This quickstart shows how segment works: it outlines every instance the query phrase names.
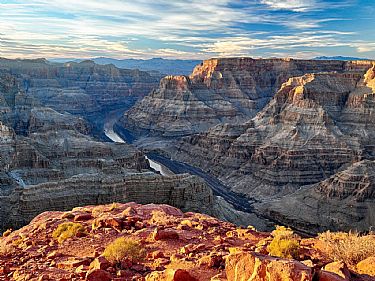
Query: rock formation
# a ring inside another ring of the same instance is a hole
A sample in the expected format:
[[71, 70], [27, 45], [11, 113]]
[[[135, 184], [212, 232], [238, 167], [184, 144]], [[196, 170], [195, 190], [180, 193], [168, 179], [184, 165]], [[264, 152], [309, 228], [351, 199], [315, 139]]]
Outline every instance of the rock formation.
[[341, 73], [350, 69], [363, 71], [365, 67], [361, 62], [323, 61], [280, 59], [229, 58], [231, 59], [210, 59], [197, 66], [190, 76], [168, 76], [161, 80], [159, 88], [147, 96], [127, 112], [119, 124], [137, 135], [144, 135], [172, 137], [188, 135], [205, 131], [212, 126], [223, 123], [236, 123], [243, 122], [252, 117], [266, 105], [283, 83], [292, 77], [301, 75], [328, 71]]
[[[373, 160], [375, 140], [374, 66], [373, 62], [360, 61], [345, 64], [344, 71], [313, 73], [291, 78], [283, 84], [268, 105], [251, 120], [238, 124], [220, 124], [204, 133], [184, 138], [178, 146], [178, 152], [173, 157], [195, 164], [216, 175], [235, 189], [252, 197], [268, 201], [275, 195], [280, 196], [299, 190], [299, 198], [303, 197], [306, 208], [310, 209], [310, 215], [293, 205], [288, 203], [293, 194], [277, 206], [277, 219], [281, 222], [303, 227], [304, 230], [314, 231], [322, 228], [345, 229], [356, 228], [364, 231], [374, 224], [372, 212], [374, 201], [372, 188], [373, 180], [367, 174], [368, 168], [356, 169], [360, 178], [350, 176], [352, 169], [347, 167], [364, 159]], [[319, 194], [310, 200], [306, 197], [311, 184], [319, 184], [319, 188], [312, 189]], [[337, 210], [355, 208], [352, 212], [335, 212], [331, 201], [336, 202], [335, 206], [343, 205]], [[291, 215], [307, 218], [300, 225]], [[340, 171], [345, 174], [349, 172], [350, 184], [345, 182]], [[269, 202], [270, 218], [276, 214], [272, 212], [273, 203]], [[335, 200], [327, 201], [320, 198], [328, 195]], [[372, 166], [366, 162], [358, 166], [362, 167]], [[337, 173], [336, 179], [325, 180]], [[308, 222], [310, 217], [314, 217], [309, 227]]]
[[286, 223], [306, 232], [321, 232], [327, 229], [336, 230], [350, 229], [371, 230], [374, 224], [375, 184], [375, 162], [368, 160], [358, 161], [343, 170], [338, 172], [327, 179], [316, 184], [304, 187], [293, 193], [267, 203], [260, 204], [259, 209], [270, 217], [282, 223]]
[[37, 100], [41, 105], [52, 108], [60, 112], [65, 111], [76, 114], [87, 115], [114, 108], [124, 108], [139, 98], [148, 94], [157, 84], [160, 79], [160, 74], [155, 75], [150, 73], [137, 70], [118, 69], [113, 65], [98, 65], [91, 61], [85, 61], [78, 63], [73, 62], [62, 64], [49, 62], [43, 59], [31, 60], [9, 60], [0, 58], [0, 73], [11, 74], [16, 77], [22, 91]]
[[[363, 253], [343, 252], [345, 260], [338, 262], [333, 262], [331, 254], [325, 250], [332, 241], [344, 244], [349, 241], [344, 238], [349, 234], [337, 233], [327, 233], [318, 237], [303, 239], [287, 229], [279, 229], [269, 233], [259, 232], [251, 228], [239, 228], [234, 225], [209, 216], [190, 212], [184, 213], [177, 209], [167, 205], [140, 205], [132, 202], [125, 204], [115, 203], [108, 205], [79, 207], [67, 212], [47, 212], [39, 215], [28, 225], [14, 232], [8, 231], [0, 239], [0, 279], [5, 280], [44, 280], [48, 281], [77, 280], [104, 280], [187, 281], [229, 281], [252, 280], [262, 281], [275, 280], [306, 281], [318, 280], [345, 281], [375, 281], [372, 257], [375, 235], [355, 236], [358, 241], [365, 238], [367, 245], [362, 248]], [[273, 256], [270, 247], [277, 237], [288, 237], [298, 244], [293, 260]], [[335, 238], [327, 240], [327, 236]]]
[[[142, 203], [167, 203], [188, 210], [198, 210], [209, 213], [213, 198], [210, 190], [201, 179], [188, 175], [162, 177], [152, 172], [144, 155], [137, 149], [129, 145], [100, 142], [90, 136], [91, 126], [82, 118], [66, 112], [58, 112], [51, 108], [41, 105], [39, 98], [30, 89], [27, 93], [23, 91], [18, 77], [7, 73], [0, 76], [0, 230], [9, 227], [19, 227], [27, 223], [36, 215], [47, 210], [65, 210], [79, 205], [106, 203], [117, 201], [121, 202], [136, 201]], [[50, 67], [44, 62], [35, 62], [42, 70], [35, 67], [35, 74], [39, 71], [49, 78]]]

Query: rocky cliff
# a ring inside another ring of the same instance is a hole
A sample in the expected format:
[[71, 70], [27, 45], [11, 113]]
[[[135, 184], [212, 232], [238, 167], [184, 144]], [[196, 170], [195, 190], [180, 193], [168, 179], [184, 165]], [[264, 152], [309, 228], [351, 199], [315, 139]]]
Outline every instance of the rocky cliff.
[[22, 91], [37, 100], [41, 105], [52, 108], [60, 112], [65, 111], [76, 114], [86, 115], [113, 108], [119, 108], [127, 106], [139, 98], [148, 94], [157, 84], [160, 79], [160, 74], [152, 74], [147, 72], [136, 70], [119, 69], [113, 65], [98, 65], [91, 61], [85, 61], [78, 63], [73, 62], [62, 64], [49, 62], [43, 59], [31, 60], [10, 60], [0, 58], [0, 73], [10, 73], [16, 77]]
[[[316, 237], [303, 239], [286, 228], [278, 228], [271, 233], [258, 232], [253, 227], [239, 228], [232, 224], [202, 214], [189, 212], [185, 213], [168, 205], [140, 205], [133, 202], [125, 204], [116, 203], [109, 205], [79, 207], [67, 212], [47, 212], [38, 216], [28, 225], [17, 231], [8, 231], [0, 239], [0, 279], [5, 280], [37, 280], [56, 281], [71, 280], [108, 281], [112, 280], [125, 281], [129, 280], [150, 281], [242, 281], [247, 280], [268, 281], [272, 280], [307, 281], [375, 281], [374, 260], [375, 235], [361, 235], [350, 233], [324, 233]], [[285, 246], [276, 247], [281, 240]], [[340, 261], [333, 261], [340, 256]]]
[[9, 74], [0, 74], [0, 230], [9, 227], [19, 227], [27, 223], [36, 215], [47, 210], [66, 210], [78, 205], [105, 203], [116, 201], [125, 202], [132, 200], [144, 203], [156, 202], [174, 205], [187, 210], [198, 210], [209, 213], [213, 198], [211, 191], [201, 179], [187, 175], [163, 177], [152, 172], [144, 155], [137, 149], [129, 145], [99, 142], [90, 136], [90, 126], [84, 119], [66, 112], [58, 112], [51, 108], [40, 105], [38, 99], [33, 95], [24, 91], [17, 77]]
[[190, 76], [168, 76], [161, 80], [159, 88], [143, 99], [127, 112], [119, 124], [138, 135], [164, 136], [169, 137], [182, 136], [204, 131], [215, 125], [223, 123], [241, 123], [256, 115], [270, 100], [284, 82], [293, 77], [311, 73], [328, 72], [364, 71], [368, 65], [364, 62], [320, 61], [284, 59], [262, 59], [240, 58], [230, 58], [226, 59], [215, 59], [207, 60], [196, 67]]
[[[281, 222], [301, 227], [305, 230], [318, 231], [322, 228], [345, 229], [355, 228], [366, 230], [375, 223], [372, 213], [374, 201], [372, 189], [372, 178], [367, 176], [367, 169], [363, 169], [360, 176], [358, 187], [336, 180], [324, 181], [337, 173], [337, 177], [342, 179], [340, 171], [363, 159], [374, 160], [374, 123], [374, 62], [359, 62], [346, 63], [343, 71], [312, 73], [290, 78], [283, 84], [268, 105], [251, 120], [236, 125], [226, 124], [218, 125], [207, 132], [185, 138], [180, 143], [175, 157], [195, 164], [216, 175], [239, 191], [268, 202], [275, 196], [280, 196], [298, 191], [299, 199], [304, 198], [304, 202], [310, 209], [310, 216], [286, 200], [277, 207], [277, 214], [272, 212], [273, 202], [267, 204], [271, 215]], [[319, 184], [319, 188], [312, 189], [316, 196], [310, 200], [306, 197], [311, 188], [306, 188], [312, 184]], [[353, 212], [334, 211], [333, 205], [339, 210], [358, 210], [359, 215], [355, 217]], [[301, 219], [305, 216], [305, 225], [299, 223], [299, 219], [293, 219], [293, 214]], [[287, 198], [297, 198], [297, 193]], [[331, 200], [323, 200], [328, 194]]]

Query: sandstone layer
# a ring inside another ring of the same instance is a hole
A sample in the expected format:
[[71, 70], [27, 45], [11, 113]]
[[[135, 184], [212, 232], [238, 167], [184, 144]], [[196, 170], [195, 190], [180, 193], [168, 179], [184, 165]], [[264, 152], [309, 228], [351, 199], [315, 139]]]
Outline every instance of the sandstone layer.
[[[288, 230], [281, 230], [280, 234], [275, 231], [271, 233], [263, 233], [250, 228], [240, 228], [209, 216], [190, 212], [184, 213], [177, 209], [167, 205], [141, 205], [134, 203], [120, 204], [116, 203], [108, 205], [80, 207], [68, 212], [47, 212], [38, 216], [28, 225], [17, 231], [6, 233], [6, 237], [0, 238], [0, 279], [5, 280], [39, 280], [54, 281], [71, 280], [108, 281], [112, 280], [123, 281], [131, 280], [146, 281], [238, 281], [250, 280], [259, 281], [279, 280], [300, 281], [356, 281], [374, 281], [375, 275], [371, 263], [375, 258], [371, 256], [371, 247], [375, 242], [375, 235], [369, 235], [358, 238], [367, 240], [369, 253], [355, 256], [355, 263], [333, 262], [332, 257], [324, 250], [328, 242], [320, 237], [304, 239], [293, 234]], [[299, 247], [293, 259], [289, 259], [271, 256], [269, 248], [278, 235], [291, 235]], [[74, 225], [80, 227], [80, 231], [63, 239], [58, 235], [62, 225]], [[112, 255], [106, 250], [115, 239], [123, 239], [121, 244]], [[326, 236], [343, 237], [348, 234], [335, 234], [327, 233]], [[124, 248], [126, 255], [122, 255], [121, 248], [124, 245], [135, 245]], [[343, 243], [348, 242], [343, 238], [338, 238]]]
[[[357, 169], [360, 178], [353, 177], [353, 185], [341, 183], [342, 173], [355, 163], [366, 159], [370, 161], [374, 160], [375, 130], [374, 75], [375, 67], [372, 61], [347, 62], [343, 71], [313, 73], [291, 78], [283, 84], [268, 105], [253, 118], [240, 124], [223, 124], [215, 126], [207, 132], [184, 138], [179, 144], [175, 157], [194, 164], [217, 176], [237, 190], [264, 201], [270, 201], [268, 205], [272, 218], [273, 197], [288, 194], [299, 189], [300, 198], [304, 196], [304, 203], [309, 210], [305, 212], [286, 201], [278, 205], [277, 212], [279, 221], [303, 228], [308, 231], [316, 231], [323, 228], [342, 229], [356, 228], [362, 230], [366, 230], [375, 223], [372, 212], [374, 204], [373, 187], [373, 180], [367, 173], [369, 168]], [[316, 195], [313, 199], [306, 198], [313, 184], [319, 184], [319, 188], [312, 187]], [[294, 220], [292, 214], [300, 218], [309, 218], [300, 224], [298, 219]], [[324, 181], [337, 173], [338, 180]], [[326, 196], [331, 197], [329, 201], [321, 199]], [[335, 213], [333, 205], [340, 206]], [[344, 212], [339, 210], [354, 210]]]
[[167, 76], [161, 80], [159, 88], [143, 99], [127, 112], [119, 124], [139, 136], [161, 136], [170, 137], [183, 136], [205, 131], [212, 126], [223, 123], [236, 123], [243, 122], [256, 115], [271, 99], [283, 83], [292, 77], [299, 76], [306, 74], [330, 71], [340, 73], [353, 70], [363, 71], [369, 65], [353, 62], [280, 59], [227, 58], [229, 59], [210, 59], [197, 66], [190, 76]]

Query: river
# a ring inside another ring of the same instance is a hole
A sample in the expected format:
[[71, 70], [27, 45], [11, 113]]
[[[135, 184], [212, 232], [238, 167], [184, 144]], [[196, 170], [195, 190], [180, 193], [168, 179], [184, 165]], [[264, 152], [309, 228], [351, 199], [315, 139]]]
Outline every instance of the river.
[[[117, 143], [127, 143], [114, 131], [113, 127], [117, 119], [116, 116], [118, 114], [113, 114], [108, 116], [104, 125], [104, 132], [106, 136], [114, 142]], [[152, 160], [145, 156], [146, 160], [148, 160], [150, 167], [164, 176], [169, 176], [175, 174], [168, 169], [168, 168], [163, 165]]]
[[[151, 168], [157, 171], [163, 176], [167, 176], [175, 174], [188, 173], [199, 176], [205, 180], [208, 186], [212, 189], [214, 194], [223, 198], [237, 209], [237, 210], [245, 212], [252, 212], [253, 210], [251, 203], [244, 195], [233, 192], [225, 185], [221, 181], [200, 169], [185, 163], [170, 159], [161, 155], [154, 153], [149, 153], [145, 156], [149, 163]], [[126, 141], [119, 136], [114, 130], [113, 127], [117, 119], [115, 114], [113, 115], [108, 115], [104, 127], [105, 135], [114, 142], [121, 143], [126, 143]]]

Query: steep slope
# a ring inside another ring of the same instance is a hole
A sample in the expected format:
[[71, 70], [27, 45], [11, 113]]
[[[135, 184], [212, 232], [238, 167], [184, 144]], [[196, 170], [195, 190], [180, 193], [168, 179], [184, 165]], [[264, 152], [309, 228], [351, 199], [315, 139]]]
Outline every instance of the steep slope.
[[345, 169], [336, 173], [327, 179], [316, 184], [303, 187], [294, 193], [259, 205], [259, 211], [279, 222], [294, 226], [309, 233], [314, 232], [321, 232], [327, 229], [336, 230], [351, 229], [372, 230], [374, 223], [375, 213], [374, 209], [375, 201], [375, 162], [368, 160], [359, 161], [354, 163]]
[[215, 59], [207, 60], [196, 67], [190, 76], [168, 76], [161, 80], [159, 88], [143, 99], [127, 112], [119, 124], [137, 135], [163, 136], [170, 137], [182, 136], [204, 131], [217, 124], [226, 123], [240, 123], [252, 117], [265, 106], [284, 82], [294, 76], [327, 71], [343, 72], [353, 69], [364, 71], [366, 66], [355, 62], [276, 59], [227, 58], [229, 59]]
[[[253, 119], [240, 125], [225, 124], [216, 126], [206, 133], [185, 138], [180, 144], [175, 157], [193, 163], [218, 176], [231, 185], [236, 190], [266, 201], [272, 200], [272, 196], [287, 194], [303, 187], [299, 192], [300, 196], [306, 196], [306, 190], [303, 186], [321, 182], [343, 169], [363, 159], [374, 160], [375, 121], [374, 92], [374, 65], [370, 62], [352, 62], [353, 67], [342, 73], [336, 72], [309, 74], [288, 79], [267, 106]], [[345, 194], [349, 192], [350, 201], [341, 200], [340, 196], [335, 196], [337, 205], [342, 204], [340, 210], [350, 206], [361, 210], [361, 216], [352, 219], [349, 213], [343, 214], [333, 213], [331, 208], [325, 209], [331, 202], [316, 199], [316, 205], [311, 215], [321, 211], [323, 216], [331, 217], [319, 220], [323, 229], [332, 227], [331, 221], [339, 221], [335, 228], [356, 228], [365, 230], [375, 223], [374, 218], [371, 214], [374, 202], [371, 191], [365, 192], [366, 196], [360, 198], [366, 204], [358, 203], [358, 197], [345, 185], [348, 191], [337, 188]], [[282, 220], [282, 214], [290, 212], [299, 216], [300, 209], [284, 201], [278, 207], [279, 221], [289, 223], [288, 219]], [[301, 219], [305, 215], [308, 222], [310, 216], [300, 213]], [[304, 230], [317, 230], [312, 225]], [[298, 220], [293, 220], [294, 224], [298, 225]], [[329, 184], [335, 186], [336, 181]], [[269, 205], [272, 210], [272, 201]]]

